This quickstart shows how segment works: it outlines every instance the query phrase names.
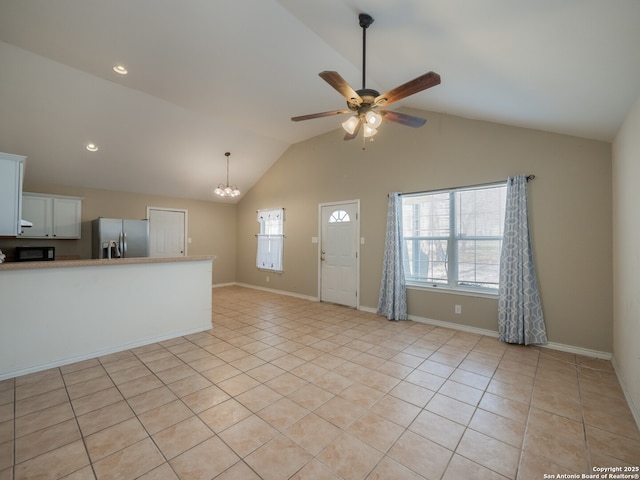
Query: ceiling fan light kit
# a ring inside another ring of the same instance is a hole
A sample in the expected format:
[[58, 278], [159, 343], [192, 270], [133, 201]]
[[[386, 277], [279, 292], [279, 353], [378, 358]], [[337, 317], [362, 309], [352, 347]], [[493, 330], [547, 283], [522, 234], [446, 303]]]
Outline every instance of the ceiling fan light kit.
[[352, 116], [342, 123], [342, 126], [347, 133], [351, 135], [353, 135], [359, 125], [359, 118], [355, 116]]
[[371, 110], [366, 113], [365, 118], [367, 125], [372, 128], [377, 128], [382, 122], [382, 117], [377, 113]]
[[439, 75], [434, 72], [428, 72], [383, 94], [365, 87], [366, 69], [366, 30], [375, 20], [369, 15], [362, 12], [359, 16], [359, 24], [363, 32], [362, 89], [355, 91], [336, 71], [323, 71], [318, 75], [343, 96], [346, 100], [348, 109], [330, 111], [300, 116], [292, 117], [291, 121], [300, 121], [329, 116], [351, 113], [355, 114], [341, 124], [345, 132], [344, 140], [354, 139], [362, 128], [363, 134], [363, 139], [372, 137], [376, 134], [383, 119], [414, 128], [420, 127], [426, 123], [426, 119], [388, 110], [376, 110], [382, 106], [386, 106], [421, 91], [440, 84], [441, 80]]
[[377, 133], [377, 129], [370, 127], [366, 122], [363, 128], [363, 136], [364, 138], [368, 138], [373, 136]]
[[239, 196], [241, 193], [236, 185], [229, 185], [229, 162], [230, 152], [225, 152], [226, 160], [226, 170], [227, 168], [226, 184], [220, 184], [215, 188], [214, 193], [219, 196], [225, 198], [230, 198]]

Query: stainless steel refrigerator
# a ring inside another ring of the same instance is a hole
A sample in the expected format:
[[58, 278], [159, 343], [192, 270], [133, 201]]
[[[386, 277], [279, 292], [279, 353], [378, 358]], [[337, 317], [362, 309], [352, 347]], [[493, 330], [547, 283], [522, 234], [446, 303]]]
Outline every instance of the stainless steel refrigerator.
[[117, 219], [101, 217], [92, 221], [92, 258], [122, 258], [145, 257], [149, 256], [149, 221], [145, 219], [141, 220]]

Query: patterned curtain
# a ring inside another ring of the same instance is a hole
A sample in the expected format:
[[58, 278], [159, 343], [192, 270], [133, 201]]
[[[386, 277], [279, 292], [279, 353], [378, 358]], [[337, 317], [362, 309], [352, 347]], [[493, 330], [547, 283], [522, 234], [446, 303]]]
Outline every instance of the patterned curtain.
[[528, 224], [526, 189], [527, 179], [524, 174], [508, 178], [504, 234], [500, 262], [500, 277], [498, 311], [498, 326], [501, 341], [526, 345], [547, 344], [546, 331], [536, 277]]
[[387, 216], [387, 226], [381, 286], [377, 313], [385, 316], [390, 320], [407, 320], [406, 288], [405, 284], [402, 253], [401, 208], [400, 193], [390, 193]]

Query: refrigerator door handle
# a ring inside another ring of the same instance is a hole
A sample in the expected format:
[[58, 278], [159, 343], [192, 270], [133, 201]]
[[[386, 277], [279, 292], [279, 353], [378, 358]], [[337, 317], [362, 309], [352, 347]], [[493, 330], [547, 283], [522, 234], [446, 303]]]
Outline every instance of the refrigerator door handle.
[[122, 252], [122, 256], [123, 258], [127, 258], [127, 236], [126, 232], [121, 232]]

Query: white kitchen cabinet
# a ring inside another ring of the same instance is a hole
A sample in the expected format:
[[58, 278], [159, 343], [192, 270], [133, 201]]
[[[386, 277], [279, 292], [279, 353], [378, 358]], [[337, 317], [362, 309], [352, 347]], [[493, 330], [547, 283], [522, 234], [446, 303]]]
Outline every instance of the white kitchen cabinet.
[[22, 189], [24, 170], [24, 161], [26, 157], [10, 154], [0, 153], [0, 236], [15, 236], [19, 234], [21, 230], [22, 193]]
[[24, 229], [21, 237], [27, 238], [77, 239], [81, 237], [81, 212], [82, 198], [76, 197], [30, 193], [25, 192], [23, 196], [23, 217], [33, 223], [33, 227]]
[[81, 209], [82, 201], [80, 198], [58, 197], [53, 197], [53, 224], [52, 228], [54, 237], [59, 238], [81, 238]]
[[52, 236], [52, 196], [36, 195], [25, 193], [23, 196], [23, 203], [22, 207], [24, 219], [32, 223], [32, 227], [23, 229], [21, 237], [32, 238], [46, 238]]

